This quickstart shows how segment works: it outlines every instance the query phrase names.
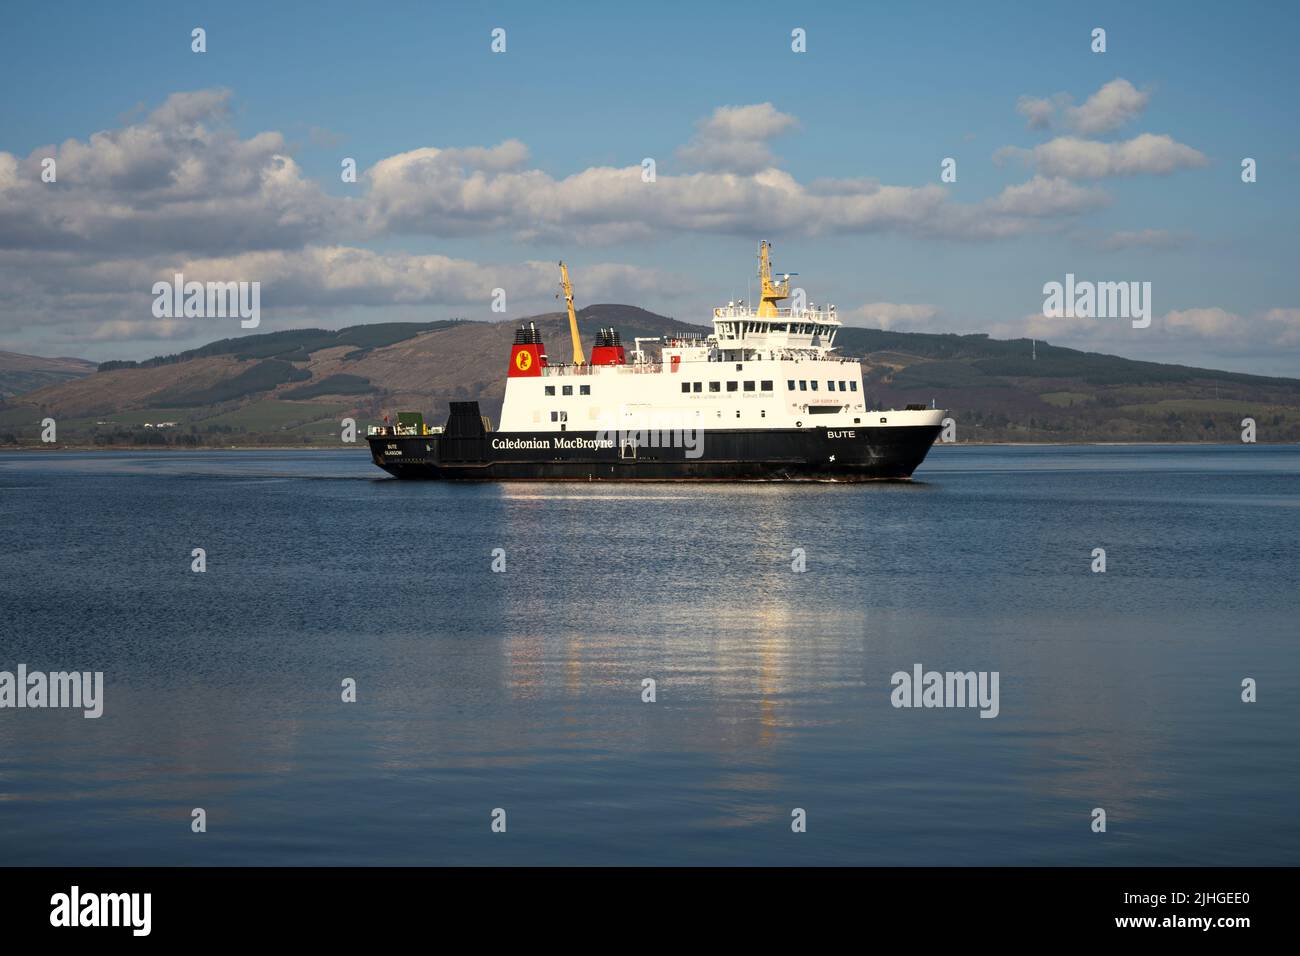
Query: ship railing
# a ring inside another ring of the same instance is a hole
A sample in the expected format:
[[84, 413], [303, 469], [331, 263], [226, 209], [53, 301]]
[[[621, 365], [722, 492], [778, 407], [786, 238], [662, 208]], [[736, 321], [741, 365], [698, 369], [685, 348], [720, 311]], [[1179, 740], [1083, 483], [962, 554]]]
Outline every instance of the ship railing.
[[828, 362], [848, 364], [860, 364], [861, 360], [853, 357], [841, 356], [826, 354], [816, 355], [797, 356], [793, 355], [781, 356], [776, 356], [776, 360], [781, 361], [811, 361]]
[[[735, 361], [782, 361], [789, 362], [816, 361], [849, 364], [861, 363], [859, 358], [834, 355], [813, 349], [803, 350], [777, 350], [777, 354], [768, 355], [762, 358], [747, 358], [741, 359], [717, 357], [701, 361], [684, 361], [678, 364], [678, 370], [706, 364], [724, 364]], [[625, 374], [661, 374], [668, 370], [663, 362], [655, 359], [642, 362], [631, 362], [620, 365], [548, 365], [541, 368], [542, 377], [592, 375], [595, 369], [616, 369]]]
[[797, 363], [814, 361], [847, 364], [861, 364], [860, 358], [835, 355], [828, 352], [811, 349], [800, 350], [796, 349], [750, 350], [737, 348], [724, 350], [729, 353], [740, 352], [754, 352], [763, 353], [758, 357], [751, 356], [743, 358], [731, 356], [709, 360], [723, 363], [745, 361], [771, 361]]

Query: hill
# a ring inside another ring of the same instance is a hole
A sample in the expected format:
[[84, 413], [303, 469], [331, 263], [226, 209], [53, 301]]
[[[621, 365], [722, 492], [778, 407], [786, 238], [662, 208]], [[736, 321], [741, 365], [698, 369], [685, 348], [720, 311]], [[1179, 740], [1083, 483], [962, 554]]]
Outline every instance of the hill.
[[60, 383], [92, 374], [96, 369], [95, 364], [79, 358], [47, 358], [4, 351], [0, 351], [0, 400], [31, 391], [47, 385]]
[[[55, 417], [61, 441], [80, 444], [336, 444], [344, 416], [364, 425], [398, 409], [419, 409], [435, 422], [445, 415], [450, 400], [477, 399], [487, 415], [498, 419], [504, 391], [506, 358], [519, 320], [480, 322], [452, 320], [426, 323], [380, 323], [332, 331], [312, 328], [224, 339], [191, 351], [134, 362], [104, 362], [93, 375], [66, 376], [0, 402], [0, 443], [35, 443], [41, 417]], [[1132, 360], [1022, 340], [995, 340], [983, 335], [906, 333], [849, 327], [836, 339], [842, 354], [863, 358], [867, 398], [882, 408], [920, 402], [952, 409], [961, 441], [1238, 441], [1243, 416], [1257, 420], [1260, 441], [1300, 441], [1300, 381]], [[597, 327], [615, 325], [630, 348], [634, 338], [706, 330], [631, 306], [607, 304], [582, 308], [578, 318], [585, 345], [590, 346]], [[552, 355], [568, 353], [567, 319], [561, 312], [522, 319], [537, 323]]]

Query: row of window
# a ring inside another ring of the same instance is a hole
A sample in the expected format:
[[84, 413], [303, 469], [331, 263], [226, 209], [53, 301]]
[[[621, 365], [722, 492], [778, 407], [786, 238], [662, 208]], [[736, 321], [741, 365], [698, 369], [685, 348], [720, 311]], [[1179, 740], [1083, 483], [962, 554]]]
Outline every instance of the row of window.
[[[797, 384], [800, 391], [818, 391], [818, 381], [814, 380], [809, 381], [799, 380]], [[827, 387], [827, 391], [832, 392], [836, 390], [837, 382], [829, 380], [826, 383]], [[857, 392], [857, 380], [852, 380], [847, 383], [849, 391]], [[838, 391], [842, 392], [846, 391], [846, 381], [838, 381]], [[788, 380], [788, 389], [794, 392], [796, 385], [796, 380]]]
[[[756, 381], [739, 382], [735, 381], [729, 381], [725, 383], [727, 392], [736, 392], [743, 384], [743, 391], [752, 392], [756, 390]], [[698, 382], [682, 382], [681, 393], [702, 393], [704, 383]], [[714, 381], [707, 383], [709, 392], [714, 393], [722, 391], [722, 382]], [[760, 382], [762, 392], [773, 392], [774, 385], [773, 381], [765, 380]]]
[[755, 322], [727, 322], [721, 324], [721, 329], [724, 335], [734, 337], [738, 334], [764, 334], [769, 332], [780, 333], [790, 332], [794, 334], [823, 335], [829, 332], [832, 327], [820, 324], [800, 323], [777, 323]]
[[[788, 390], [809, 391], [819, 391], [819, 382], [815, 380], [788, 380]], [[843, 381], [836, 382], [829, 379], [826, 383], [828, 392], [836, 392], [837, 385], [840, 392], [850, 391], [857, 392], [857, 380], [847, 382]], [[736, 392], [739, 386], [743, 386], [743, 392], [755, 392], [755, 381], [746, 381], [739, 383], [735, 381], [726, 381], [726, 392]], [[703, 382], [683, 382], [681, 386], [682, 393], [699, 393], [703, 391]], [[773, 392], [773, 381], [766, 380], [759, 383], [761, 392]], [[715, 381], [707, 383], [709, 392], [720, 392], [723, 383]]]
[[[724, 384], [727, 392], [742, 390], [746, 392], [755, 392], [756, 385], [761, 392], [772, 392], [775, 384], [770, 380], [740, 382], [732, 380], [726, 382], [712, 381], [707, 383], [709, 393], [720, 393]], [[816, 380], [787, 380], [788, 391], [819, 391], [819, 382]], [[858, 392], [858, 384], [856, 380], [847, 382], [827, 380], [826, 384], [828, 392], [841, 391]], [[684, 381], [680, 384], [682, 393], [703, 393], [705, 383]], [[561, 387], [561, 396], [573, 396], [573, 385], [565, 385]], [[579, 395], [591, 395], [591, 385], [583, 384], [579, 386]], [[556, 386], [544, 386], [545, 396], [556, 396]]]
[[[549, 419], [554, 423], [567, 423], [568, 419], [567, 410], [551, 410]], [[836, 406], [807, 409], [811, 413], [838, 413], [847, 409], [847, 406]], [[737, 418], [741, 418], [741, 412], [738, 408], [734, 413]], [[766, 410], [760, 410], [760, 417], [766, 418]], [[887, 423], [887, 417], [880, 417], [881, 424]], [[723, 411], [717, 410], [717, 416], [721, 417]], [[860, 422], [860, 418], [854, 418], [855, 425]]]

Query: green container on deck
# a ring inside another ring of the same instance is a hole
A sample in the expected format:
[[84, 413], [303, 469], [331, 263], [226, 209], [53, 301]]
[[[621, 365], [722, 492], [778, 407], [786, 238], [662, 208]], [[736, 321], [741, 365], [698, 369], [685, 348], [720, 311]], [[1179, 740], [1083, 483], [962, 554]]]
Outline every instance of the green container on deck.
[[404, 428], [413, 428], [417, 434], [423, 433], [423, 415], [419, 412], [398, 412], [397, 418], [399, 427]]

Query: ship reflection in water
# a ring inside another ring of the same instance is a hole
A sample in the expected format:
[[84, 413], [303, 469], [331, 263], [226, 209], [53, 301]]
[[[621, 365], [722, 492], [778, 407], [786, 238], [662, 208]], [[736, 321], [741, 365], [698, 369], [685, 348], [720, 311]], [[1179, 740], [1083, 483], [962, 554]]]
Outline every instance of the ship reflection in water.
[[[0, 507], [10, 536], [0, 556], [7, 624], [0, 668], [104, 670], [105, 714], [0, 710], [0, 848], [12, 863], [504, 863], [1237, 864], [1294, 862], [1300, 843], [1291, 803], [1300, 775], [1293, 739], [1300, 670], [1293, 652], [1300, 450], [1254, 449], [935, 449], [915, 485], [453, 485], [374, 480], [362, 455], [30, 456], [0, 463]], [[991, 720], [972, 709], [894, 709], [890, 676], [918, 665], [941, 671], [998, 671], [1001, 711]], [[1242, 677], [1260, 681], [1261, 704], [1240, 703]], [[189, 572], [190, 547], [207, 549], [207, 573]], [[1095, 546], [1108, 548], [1107, 573], [1088, 571]], [[492, 808], [507, 809], [507, 834], [490, 832]], [[190, 832], [192, 808], [207, 810], [208, 833]], [[1090, 832], [1092, 808], [1107, 810], [1107, 833]], [[791, 833], [792, 809], [807, 810], [807, 833]], [[357, 703], [339, 700], [344, 677], [357, 680]]]

